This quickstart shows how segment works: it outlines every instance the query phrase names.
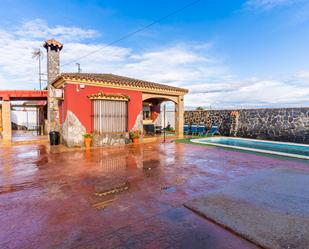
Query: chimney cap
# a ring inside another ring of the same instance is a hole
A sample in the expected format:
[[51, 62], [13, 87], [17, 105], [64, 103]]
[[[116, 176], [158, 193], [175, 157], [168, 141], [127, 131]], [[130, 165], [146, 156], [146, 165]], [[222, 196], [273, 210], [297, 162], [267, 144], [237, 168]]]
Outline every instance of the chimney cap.
[[46, 48], [47, 49], [48, 47], [52, 47], [57, 48], [60, 50], [63, 48], [63, 44], [62, 44], [58, 41], [54, 39], [48, 39], [50, 40], [46, 40], [43, 45], [45, 49]]

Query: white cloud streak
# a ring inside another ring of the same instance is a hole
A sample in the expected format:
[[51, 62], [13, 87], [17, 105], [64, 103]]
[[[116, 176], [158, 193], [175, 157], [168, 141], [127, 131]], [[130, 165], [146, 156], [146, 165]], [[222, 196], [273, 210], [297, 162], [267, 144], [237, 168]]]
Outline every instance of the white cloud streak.
[[[307, 70], [301, 70], [297, 73], [297, 77], [308, 80], [309, 81], [309, 69]], [[307, 83], [309, 84], [309, 82]]]
[[306, 2], [308, 2], [308, 0], [248, 0], [245, 4], [246, 7], [253, 8], [259, 8], [264, 10], [268, 10], [279, 7]]
[[216, 108], [232, 108], [271, 107], [307, 106], [309, 102], [309, 86], [308, 81], [303, 80], [297, 76], [295, 76], [288, 80], [262, 79], [250, 79], [237, 82], [227, 82], [219, 84], [203, 84], [199, 86], [199, 90], [193, 91], [191, 95], [187, 97], [189, 103], [194, 101], [195, 105]]
[[63, 42], [72, 41], [78, 41], [82, 39], [92, 38], [100, 35], [97, 31], [90, 29], [85, 30], [77, 27], [67, 27], [62, 25], [58, 25], [50, 27], [44, 20], [38, 19], [34, 19], [36, 20], [26, 22], [21, 25], [14, 30], [14, 35], [19, 38], [36, 39], [46, 39], [46, 37], [50, 37], [54, 38], [55, 37]]
[[[290, 26], [299, 25], [309, 21], [309, 0], [247, 0], [243, 6], [245, 11], [252, 11], [260, 13], [260, 12], [267, 13], [273, 12], [277, 9], [277, 14], [281, 15], [284, 24]], [[286, 10], [281, 12], [280, 13], [279, 9]]]
[[[42, 47], [43, 40], [53, 37], [64, 43], [64, 47], [61, 53], [61, 59], [63, 63], [70, 61], [96, 50], [103, 48], [100, 52], [87, 57], [80, 61], [83, 72], [112, 73], [188, 88], [191, 92], [186, 98], [186, 106], [201, 106], [217, 108], [256, 107], [291, 106], [300, 106], [309, 104], [309, 70], [301, 70], [296, 75], [284, 80], [272, 79], [261, 79], [253, 78], [245, 80], [240, 80], [231, 73], [229, 69], [219, 57], [214, 55], [211, 43], [180, 43], [137, 51], [128, 47], [113, 46], [104, 48], [106, 44], [85, 43], [85, 40], [99, 36], [98, 32], [94, 30], [86, 30], [76, 27], [68, 27], [60, 25], [51, 27], [42, 20], [36, 20], [31, 22], [27, 22], [18, 27], [10, 29], [0, 28], [0, 45], [2, 49], [2, 54], [0, 58], [0, 89], [32, 89], [38, 86], [38, 74], [37, 61], [31, 58], [33, 49]], [[75, 71], [77, 66], [73, 63], [62, 68], [66, 72]], [[43, 59], [43, 72], [46, 72], [46, 59]]]

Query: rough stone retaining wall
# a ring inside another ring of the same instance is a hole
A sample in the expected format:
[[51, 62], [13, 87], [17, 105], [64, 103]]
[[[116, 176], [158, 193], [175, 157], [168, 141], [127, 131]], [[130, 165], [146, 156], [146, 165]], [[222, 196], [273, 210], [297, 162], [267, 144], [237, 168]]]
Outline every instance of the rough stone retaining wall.
[[185, 111], [184, 117], [186, 124], [197, 124], [204, 123], [208, 129], [213, 125], [218, 125], [221, 134], [227, 136], [233, 136], [271, 140], [291, 142], [304, 143], [309, 144], [309, 108], [282, 108], [278, 109], [257, 109], [235, 110], [218, 110], [196, 111]]
[[106, 133], [100, 134], [94, 133], [93, 136], [93, 146], [98, 147], [100, 147], [110, 145], [122, 145], [130, 143], [130, 141], [129, 134], [127, 133]]
[[230, 130], [232, 121], [231, 112], [230, 110], [211, 110], [207, 111], [185, 111], [184, 114], [184, 120], [185, 124], [205, 124], [207, 130], [209, 130], [210, 129], [212, 125], [218, 125], [221, 134], [227, 136], [231, 135], [230, 134]]

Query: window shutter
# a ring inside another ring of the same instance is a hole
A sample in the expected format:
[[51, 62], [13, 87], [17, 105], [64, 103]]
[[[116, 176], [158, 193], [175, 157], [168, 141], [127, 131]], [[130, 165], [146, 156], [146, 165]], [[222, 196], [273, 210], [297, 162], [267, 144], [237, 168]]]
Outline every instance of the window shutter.
[[127, 131], [127, 122], [128, 118], [127, 105], [127, 101], [104, 100], [93, 100], [93, 124], [94, 132], [101, 133], [119, 133]]

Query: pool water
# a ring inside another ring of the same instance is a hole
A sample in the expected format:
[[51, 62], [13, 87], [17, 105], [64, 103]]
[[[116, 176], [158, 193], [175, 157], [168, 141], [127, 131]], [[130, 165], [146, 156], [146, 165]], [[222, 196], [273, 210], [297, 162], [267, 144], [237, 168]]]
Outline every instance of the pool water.
[[248, 139], [239, 138], [223, 137], [209, 137], [211, 138], [197, 139], [193, 139], [190, 141], [198, 143], [218, 146], [223, 147], [240, 149], [253, 151], [266, 153], [275, 154], [286, 156], [299, 157], [297, 158], [309, 159], [309, 145], [301, 144], [290, 143], [280, 142], [275, 142], [262, 140]]

